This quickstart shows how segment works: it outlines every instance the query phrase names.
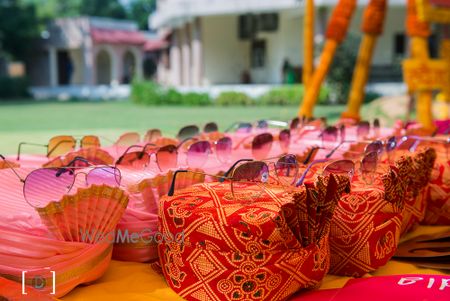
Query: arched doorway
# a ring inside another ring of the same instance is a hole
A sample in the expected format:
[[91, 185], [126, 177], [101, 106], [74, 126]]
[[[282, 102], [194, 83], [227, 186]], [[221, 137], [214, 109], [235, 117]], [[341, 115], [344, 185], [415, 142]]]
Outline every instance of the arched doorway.
[[112, 79], [111, 72], [111, 57], [107, 51], [103, 50], [102, 50], [97, 54], [96, 61], [96, 71], [97, 77], [96, 75], [97, 84], [102, 85], [108, 85], [110, 84]]
[[135, 73], [136, 67], [136, 59], [132, 52], [130, 51], [126, 51], [123, 57], [123, 66], [122, 83], [127, 84], [131, 82]]

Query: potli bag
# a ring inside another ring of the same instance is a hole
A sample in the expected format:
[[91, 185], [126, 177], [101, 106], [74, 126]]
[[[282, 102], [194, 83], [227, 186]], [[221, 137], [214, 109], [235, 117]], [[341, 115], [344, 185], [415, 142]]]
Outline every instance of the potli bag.
[[315, 183], [308, 183], [301, 187], [288, 190], [284, 187], [271, 185], [239, 184], [239, 189], [234, 188], [234, 197], [229, 183], [218, 183], [198, 184], [183, 190], [177, 191], [174, 197], [163, 197], [160, 204], [160, 230], [164, 237], [163, 242], [158, 245], [161, 266], [166, 280], [170, 287], [186, 300], [285, 300], [298, 290], [317, 286], [328, 271], [329, 265], [329, 249], [328, 240], [329, 226], [335, 206], [341, 194], [349, 189], [349, 183], [347, 177], [332, 176], [326, 177], [319, 177]]
[[427, 201], [427, 206], [425, 216], [423, 223], [430, 225], [450, 225], [450, 160], [445, 156], [440, 155], [437, 159], [434, 169], [433, 169], [429, 186]]
[[386, 173], [375, 178], [372, 184], [368, 185], [356, 176], [353, 177], [351, 193], [343, 196], [339, 201], [332, 220], [330, 233], [331, 263], [330, 273], [337, 275], [359, 277], [386, 264], [396, 251], [401, 229], [403, 202], [407, 187], [406, 182], [404, 182], [397, 167], [391, 166]]
[[427, 205], [427, 199], [429, 187], [428, 184], [431, 178], [431, 174], [436, 157], [436, 151], [433, 149], [429, 149], [419, 153], [413, 157], [403, 157], [398, 164], [399, 170], [400, 168], [401, 179], [407, 179], [408, 183], [405, 200], [403, 215], [401, 235], [404, 235], [418, 225], [424, 218]]

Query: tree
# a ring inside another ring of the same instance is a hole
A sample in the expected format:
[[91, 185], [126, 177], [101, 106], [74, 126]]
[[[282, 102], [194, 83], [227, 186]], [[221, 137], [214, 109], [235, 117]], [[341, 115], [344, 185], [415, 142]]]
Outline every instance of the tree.
[[38, 20], [35, 6], [32, 4], [24, 4], [18, 0], [0, 0], [0, 54], [3, 52], [14, 59], [20, 60], [24, 60], [30, 50], [30, 43], [39, 36], [38, 24]]
[[147, 30], [148, 28], [148, 18], [150, 14], [156, 10], [156, 1], [154, 0], [133, 0], [130, 5], [129, 10], [129, 19], [131, 19], [137, 22], [139, 26], [139, 28], [143, 30]]
[[356, 63], [360, 41], [360, 35], [351, 33], [347, 37], [336, 52], [326, 80], [331, 89], [331, 93], [332, 101], [345, 104], [347, 101], [353, 74], [353, 70]]
[[119, 2], [118, 0], [81, 0], [80, 10], [80, 14], [85, 15], [93, 16], [106, 17], [120, 19], [124, 19], [127, 17], [125, 9]]

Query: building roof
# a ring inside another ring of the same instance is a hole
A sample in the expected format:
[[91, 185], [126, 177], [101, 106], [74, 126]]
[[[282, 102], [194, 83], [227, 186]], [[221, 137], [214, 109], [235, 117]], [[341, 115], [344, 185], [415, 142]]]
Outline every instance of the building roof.
[[[303, 9], [304, 1], [294, 0], [158, 0], [156, 12], [149, 17], [149, 24], [151, 28], [156, 29], [167, 27], [177, 27], [191, 20], [195, 17], [202, 16], [255, 13], [276, 12], [286, 10], [298, 9], [299, 14], [303, 14]], [[337, 5], [337, 0], [316, 0], [314, 4], [318, 7]], [[393, 6], [405, 5], [405, 0], [390, 0], [388, 5]], [[358, 1], [358, 6], [365, 6], [370, 0], [362, 0]], [[437, 1], [446, 1], [444, 0], [434, 0]]]
[[137, 45], [145, 44], [147, 41], [146, 37], [139, 31], [133, 31], [113, 29], [107, 29], [97, 28], [93, 27], [90, 31], [91, 36], [94, 43], [118, 44], [122, 44]]

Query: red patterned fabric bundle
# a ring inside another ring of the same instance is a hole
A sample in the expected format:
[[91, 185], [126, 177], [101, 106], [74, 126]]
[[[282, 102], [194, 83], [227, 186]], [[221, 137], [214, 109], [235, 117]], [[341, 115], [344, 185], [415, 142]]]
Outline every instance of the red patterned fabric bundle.
[[330, 222], [336, 203], [342, 192], [348, 191], [349, 183], [345, 177], [330, 176], [318, 179], [314, 184], [309, 183], [302, 187], [286, 191], [286, 187], [267, 185], [238, 184], [238, 189], [234, 188], [234, 198], [229, 183], [198, 184], [186, 189], [178, 191], [173, 197], [163, 197], [160, 206], [160, 230], [165, 237], [169, 238], [183, 231], [183, 241], [166, 240], [158, 246], [163, 273], [168, 283], [179, 295], [188, 300], [284, 300], [300, 289], [314, 287], [318, 285], [329, 269], [329, 254], [328, 235]]
[[377, 177], [372, 185], [368, 185], [360, 179], [354, 177], [352, 181], [352, 192], [342, 197], [339, 201], [332, 221], [330, 233], [331, 261], [330, 273], [340, 275], [359, 277], [384, 265], [395, 253], [400, 235], [402, 216], [402, 205], [407, 186], [401, 181], [401, 176], [397, 167], [392, 166], [384, 175]]
[[427, 202], [427, 206], [425, 216], [423, 223], [431, 225], [450, 225], [450, 160], [448, 160], [446, 156], [443, 155], [438, 158], [432, 173], [428, 191]]
[[400, 172], [402, 174], [402, 178], [407, 180], [408, 184], [403, 213], [402, 228], [401, 235], [405, 234], [411, 230], [421, 222], [424, 218], [427, 205], [427, 199], [429, 187], [428, 184], [431, 178], [431, 174], [436, 157], [436, 151], [433, 149], [427, 149], [426, 151], [419, 153], [412, 158], [410, 157], [404, 157], [399, 164]]

